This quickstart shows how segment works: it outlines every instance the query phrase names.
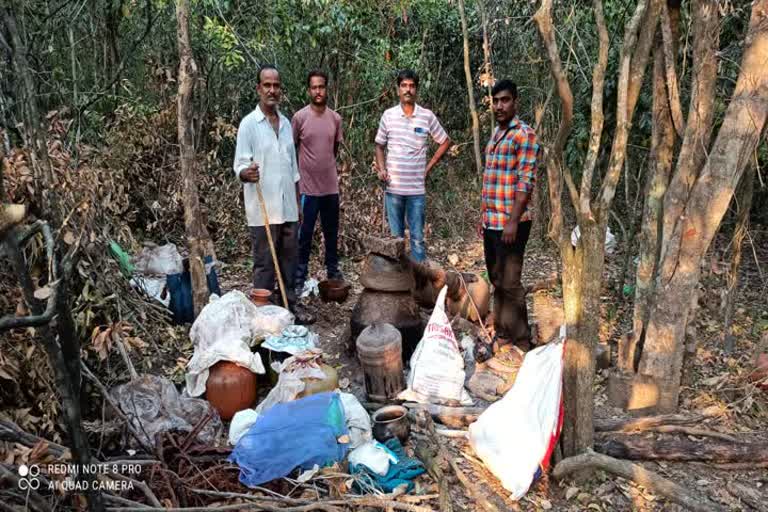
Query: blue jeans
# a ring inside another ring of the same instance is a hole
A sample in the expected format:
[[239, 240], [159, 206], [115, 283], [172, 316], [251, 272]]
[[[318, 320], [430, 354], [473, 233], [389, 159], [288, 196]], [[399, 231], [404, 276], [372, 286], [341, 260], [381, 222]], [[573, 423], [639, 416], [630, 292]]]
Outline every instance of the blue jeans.
[[386, 193], [386, 203], [387, 217], [392, 236], [402, 238], [405, 234], [405, 224], [407, 220], [410, 237], [411, 258], [418, 263], [426, 260], [426, 251], [424, 241], [424, 227], [425, 195], [402, 195]]

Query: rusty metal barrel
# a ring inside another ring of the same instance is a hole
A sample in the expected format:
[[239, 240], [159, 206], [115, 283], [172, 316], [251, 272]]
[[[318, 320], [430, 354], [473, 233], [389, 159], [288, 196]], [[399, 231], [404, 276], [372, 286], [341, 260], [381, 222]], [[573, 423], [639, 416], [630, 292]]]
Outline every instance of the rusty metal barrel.
[[369, 400], [376, 402], [386, 402], [395, 398], [405, 387], [403, 372], [402, 351], [402, 337], [398, 329], [388, 323], [374, 323], [363, 330], [356, 341], [356, 350], [364, 373], [365, 387]]

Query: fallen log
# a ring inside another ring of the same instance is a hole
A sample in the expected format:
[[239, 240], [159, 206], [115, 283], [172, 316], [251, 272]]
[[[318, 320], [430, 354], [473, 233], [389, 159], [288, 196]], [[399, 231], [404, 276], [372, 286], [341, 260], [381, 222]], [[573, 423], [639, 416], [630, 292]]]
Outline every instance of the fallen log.
[[726, 486], [726, 490], [732, 495], [751, 508], [760, 512], [768, 512], [768, 497], [765, 496], [757, 490], [740, 483], [731, 480]]
[[71, 454], [69, 449], [61, 445], [34, 435], [23, 430], [13, 422], [5, 420], [0, 420], [0, 441], [5, 441], [15, 443], [19, 443], [27, 447], [34, 447], [41, 443], [45, 443], [45, 451], [57, 458], [70, 458]]
[[452, 459], [450, 463], [460, 482], [482, 509], [488, 512], [499, 512], [506, 509], [506, 508], [503, 504], [501, 509], [494, 502], [491, 495], [486, 496], [466, 475], [457, 464], [458, 459]]
[[427, 471], [438, 484], [439, 500], [440, 512], [453, 512], [452, 500], [449, 491], [449, 483], [444, 468], [450, 467], [450, 461], [449, 457], [440, 443], [436, 433], [434, 424], [430, 414], [423, 409], [416, 412], [416, 423], [427, 433], [427, 442], [416, 443], [415, 451], [417, 456], [424, 464]]
[[587, 453], [564, 459], [555, 466], [552, 475], [559, 480], [572, 473], [590, 469], [599, 469], [632, 481], [684, 507], [688, 510], [707, 512], [721, 511], [723, 508], [713, 503], [707, 498], [700, 496], [652, 471], [646, 469], [639, 465], [592, 452]]
[[627, 432], [647, 430], [656, 427], [664, 425], [688, 425], [700, 423], [705, 417], [701, 415], [693, 415], [668, 414], [628, 419], [594, 419], [594, 427], [596, 432]]
[[637, 436], [621, 436], [621, 438], [615, 437], [604, 437], [596, 441], [596, 451], [614, 457], [633, 460], [705, 461], [716, 463], [749, 462], [763, 462], [768, 461], [768, 443], [734, 443], [712, 439], [706, 442], [691, 441], [687, 438], [663, 439], [656, 439]]

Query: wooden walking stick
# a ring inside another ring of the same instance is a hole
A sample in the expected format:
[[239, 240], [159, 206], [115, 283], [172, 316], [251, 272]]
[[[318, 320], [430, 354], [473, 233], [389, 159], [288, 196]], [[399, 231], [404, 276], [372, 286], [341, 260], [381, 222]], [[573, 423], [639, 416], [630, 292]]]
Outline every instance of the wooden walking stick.
[[283, 303], [285, 308], [289, 309], [286, 293], [275, 248], [270, 229], [269, 220], [261, 189], [260, 181], [255, 183], [259, 201], [264, 219], [266, 234], [274, 266]]

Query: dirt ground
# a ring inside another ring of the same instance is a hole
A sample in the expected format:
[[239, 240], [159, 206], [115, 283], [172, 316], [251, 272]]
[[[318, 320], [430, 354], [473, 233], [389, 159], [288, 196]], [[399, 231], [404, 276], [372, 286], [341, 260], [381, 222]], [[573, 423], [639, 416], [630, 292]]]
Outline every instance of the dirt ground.
[[[718, 411], [715, 416], [707, 418], [704, 428], [731, 433], [741, 441], [768, 442], [768, 406], [765, 393], [743, 382], [759, 337], [768, 327], [768, 313], [764, 299], [765, 277], [756, 262], [768, 260], [768, 244], [756, 242], [768, 241], [768, 232], [754, 231], [753, 258], [744, 258], [743, 282], [747, 284], [741, 293], [736, 313], [737, 350], [731, 355], [722, 351], [722, 314], [720, 310], [720, 288], [726, 263], [717, 259], [727, 241], [719, 240], [708, 268], [704, 273], [697, 324], [698, 340], [697, 356], [692, 367], [692, 381], [682, 391], [680, 412]], [[445, 438], [445, 445], [480, 491], [495, 500], [500, 510], [678, 510], [682, 509], [632, 482], [598, 471], [586, 480], [556, 482], [547, 478], [538, 481], [520, 502], [512, 502], [497, 480], [480, 463], [465, 440]], [[363, 262], [344, 259], [341, 268], [353, 289], [345, 304], [325, 304], [317, 297], [302, 300], [318, 319], [311, 329], [320, 335], [320, 346], [339, 371], [341, 387], [365, 401], [363, 377], [359, 364], [348, 352], [348, 325], [351, 312], [362, 289], [358, 279]], [[737, 471], [699, 463], [643, 462], [643, 466], [721, 504], [727, 510], [753, 510], [733, 492], [734, 482], [764, 494], [768, 478], [768, 470], [761, 468]], [[601, 341], [615, 346], [618, 336], [627, 330], [631, 319], [631, 297], [620, 301], [612, 291], [624, 257], [617, 254], [608, 258]], [[562, 321], [562, 300], [559, 285], [529, 294], [529, 312], [539, 343], [553, 338]], [[459, 270], [481, 273], [485, 270], [480, 240], [458, 247], [438, 243], [428, 247], [430, 257], [447, 267], [452, 264]], [[523, 280], [527, 286], [557, 275], [557, 260], [549, 255], [554, 251], [532, 241], [526, 256]], [[250, 288], [250, 262], [226, 264], [219, 274], [223, 291]], [[625, 417], [625, 412], [607, 405], [604, 371], [598, 371], [595, 384], [595, 415], [600, 418]], [[453, 503], [464, 510], [480, 510], [461, 483], [454, 480], [452, 484]], [[427, 475], [417, 481], [416, 494], [436, 492], [437, 487]], [[313, 253], [310, 276], [320, 280], [325, 276]], [[707, 438], [690, 438], [698, 442], [707, 443]]]

